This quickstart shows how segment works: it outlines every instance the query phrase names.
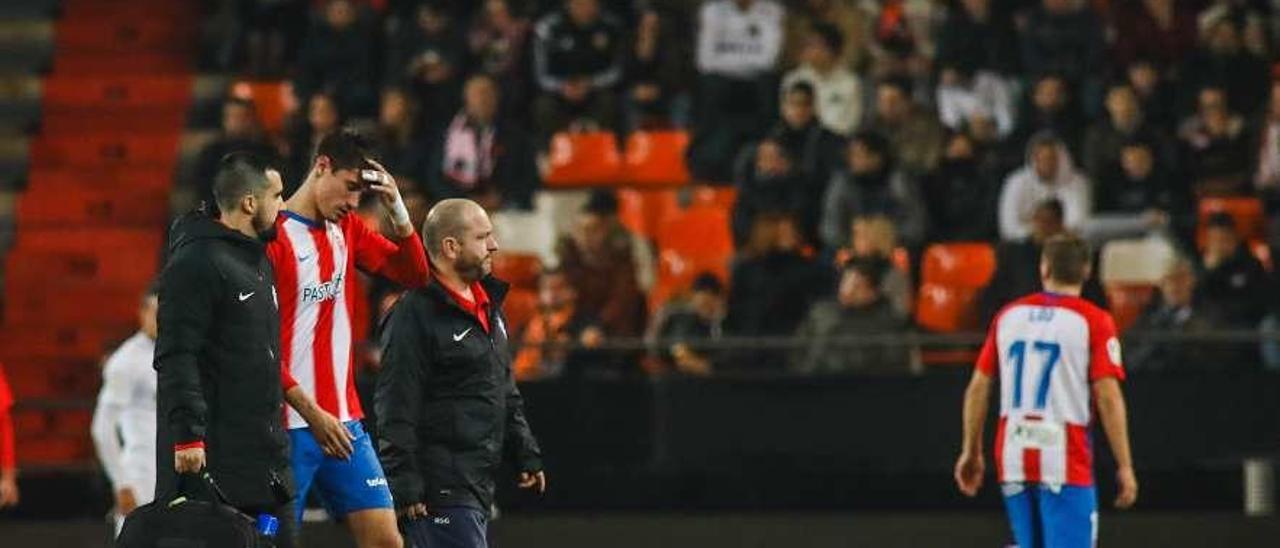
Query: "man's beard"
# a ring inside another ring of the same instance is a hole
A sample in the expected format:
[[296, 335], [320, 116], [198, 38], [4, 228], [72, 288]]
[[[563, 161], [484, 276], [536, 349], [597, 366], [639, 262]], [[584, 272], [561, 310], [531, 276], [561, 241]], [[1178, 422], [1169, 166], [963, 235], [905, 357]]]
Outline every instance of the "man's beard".
[[266, 222], [264, 227], [259, 227], [259, 220], [255, 218], [254, 221], [254, 227], [259, 239], [264, 242], [270, 242], [275, 240], [277, 235], [276, 226], [273, 219]]
[[485, 264], [488, 255], [471, 260], [459, 260], [455, 268], [456, 272], [468, 282], [472, 282], [477, 281], [485, 277], [488, 273]]

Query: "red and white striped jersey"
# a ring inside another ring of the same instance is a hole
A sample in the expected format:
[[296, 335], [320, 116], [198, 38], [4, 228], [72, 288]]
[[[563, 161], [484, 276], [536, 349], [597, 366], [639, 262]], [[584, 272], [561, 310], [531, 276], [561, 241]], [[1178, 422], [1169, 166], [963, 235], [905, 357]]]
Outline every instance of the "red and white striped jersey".
[[1088, 486], [1093, 484], [1091, 427], [1093, 420], [1092, 382], [1107, 377], [1124, 378], [1120, 346], [1113, 319], [1108, 313], [1082, 298], [1039, 292], [1020, 299], [1003, 308], [993, 321], [976, 365], [979, 371], [1000, 380], [1000, 416], [994, 451], [999, 482], [1026, 482], [1057, 486], [1065, 485]]
[[[276, 221], [277, 236], [266, 248], [275, 271], [281, 324], [281, 371], [284, 391], [300, 385], [314, 398], [318, 406], [344, 422], [363, 418], [362, 408], [355, 389], [353, 347], [353, 327], [357, 300], [363, 298], [356, 285], [356, 267], [367, 273], [382, 275], [405, 286], [420, 287], [428, 282], [429, 268], [422, 243], [416, 233], [396, 243], [373, 230], [357, 215], [349, 214], [336, 222], [311, 220], [289, 211], [283, 211]], [[294, 410], [288, 407], [286, 415], [289, 429], [307, 427], [306, 421]]]

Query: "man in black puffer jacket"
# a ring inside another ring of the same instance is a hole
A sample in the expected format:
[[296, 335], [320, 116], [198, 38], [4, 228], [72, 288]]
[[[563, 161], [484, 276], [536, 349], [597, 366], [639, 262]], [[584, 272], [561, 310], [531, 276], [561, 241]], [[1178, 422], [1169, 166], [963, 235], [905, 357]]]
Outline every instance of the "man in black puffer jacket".
[[[283, 525], [276, 541], [279, 546], [292, 546], [288, 439], [284, 433], [279, 351], [279, 322], [273, 274], [264, 246], [282, 203], [280, 174], [245, 153], [235, 153], [223, 159], [212, 189], [221, 213], [215, 218], [201, 210], [176, 221], [170, 240], [170, 255], [160, 281], [157, 342], [154, 364], [158, 373], [157, 499], [175, 495], [180, 474], [192, 474], [206, 468], [232, 504], [250, 516], [266, 513], [275, 515]], [[212, 500], [197, 488], [195, 497]], [[186, 481], [188, 489], [200, 482]]]
[[468, 199], [443, 200], [430, 211], [422, 231], [434, 274], [428, 286], [406, 292], [387, 318], [382, 337], [382, 368], [376, 395], [380, 456], [410, 547], [486, 548], [487, 524], [495, 488], [495, 476], [505, 457], [519, 472], [519, 487], [546, 490], [540, 450], [525, 418], [522, 398], [515, 384], [505, 321], [501, 308], [508, 286], [489, 274], [497, 245], [488, 216], [480, 206]]

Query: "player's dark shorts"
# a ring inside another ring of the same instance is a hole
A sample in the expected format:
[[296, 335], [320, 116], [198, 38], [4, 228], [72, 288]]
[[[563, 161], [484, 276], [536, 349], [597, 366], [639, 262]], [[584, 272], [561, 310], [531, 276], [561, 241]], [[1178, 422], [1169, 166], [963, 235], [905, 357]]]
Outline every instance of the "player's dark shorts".
[[478, 509], [467, 507], [428, 508], [428, 516], [424, 518], [404, 519], [400, 521], [407, 543], [406, 548], [487, 548], [487, 514]]
[[1057, 489], [1037, 484], [1007, 483], [1002, 486], [1005, 505], [1017, 546], [1021, 548], [1091, 548], [1096, 545], [1098, 512], [1095, 487], [1063, 486]]
[[292, 464], [297, 492], [296, 518], [301, 523], [308, 491], [314, 483], [330, 512], [338, 516], [343, 516], [356, 511], [372, 509], [394, 509], [392, 497], [384, 474], [370, 438], [359, 421], [349, 421], [344, 424], [354, 437], [352, 457], [345, 460], [326, 456], [309, 428], [298, 428], [290, 430], [292, 446]]

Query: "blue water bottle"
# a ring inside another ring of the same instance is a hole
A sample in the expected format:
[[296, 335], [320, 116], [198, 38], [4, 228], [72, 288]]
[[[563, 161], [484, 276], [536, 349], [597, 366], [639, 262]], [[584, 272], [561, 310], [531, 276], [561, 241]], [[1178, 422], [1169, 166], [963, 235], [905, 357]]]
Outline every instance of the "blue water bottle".
[[264, 513], [257, 515], [256, 526], [257, 531], [262, 535], [269, 538], [274, 538], [277, 533], [279, 525], [278, 519], [274, 515]]

